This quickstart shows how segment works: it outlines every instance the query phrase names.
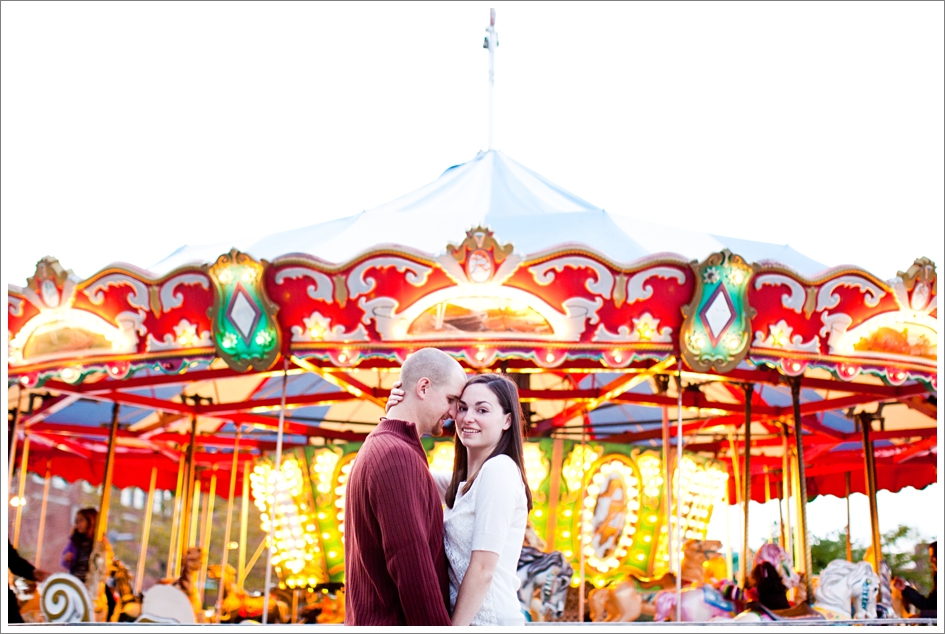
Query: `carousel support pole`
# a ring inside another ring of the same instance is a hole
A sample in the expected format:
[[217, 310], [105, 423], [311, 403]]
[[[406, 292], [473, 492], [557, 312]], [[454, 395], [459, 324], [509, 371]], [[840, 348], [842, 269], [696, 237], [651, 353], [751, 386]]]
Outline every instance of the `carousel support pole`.
[[749, 540], [749, 507], [751, 499], [751, 473], [750, 469], [751, 427], [751, 404], [754, 388], [753, 384], [748, 384], [743, 387], [745, 394], [745, 417], [744, 468], [743, 521], [743, 550], [740, 565], [741, 575], [743, 585], [748, 578]]
[[879, 529], [876, 485], [875, 474], [875, 459], [873, 442], [870, 436], [872, 422], [874, 415], [864, 412], [859, 415], [860, 423], [862, 428], [866, 486], [869, 504], [871, 527], [871, 540], [874, 554], [873, 563], [874, 571], [880, 575], [882, 557], [881, 544], [881, 537]]
[[202, 537], [202, 541], [201, 545], [203, 552], [201, 568], [199, 578], [199, 592], [202, 604], [204, 603], [205, 589], [209, 559], [210, 543], [213, 524], [213, 517], [216, 493], [217, 469], [217, 464], [214, 463], [211, 476], [210, 489], [207, 496], [207, 500], [205, 508], [205, 530]]
[[[265, 576], [264, 601], [262, 619], [262, 624], [266, 626], [268, 619], [268, 614], [271, 586], [272, 566], [271, 561], [274, 548], [274, 539], [277, 511], [278, 506], [274, 495], [271, 508], [272, 516], [269, 524], [270, 528], [268, 539], [267, 558]], [[276, 455], [274, 469], [277, 483], [281, 477], [282, 446], [284, 431], [285, 408], [287, 392], [288, 368], [288, 359], [287, 356], [284, 360], [284, 371], [277, 439]]]
[[[769, 476], [769, 470], [767, 465], [764, 466], [765, 490], [765, 505], [766, 509], [770, 509], [769, 504], [771, 500], [771, 490]], [[773, 531], [774, 523], [769, 520], [769, 543], [774, 543], [774, 536]], [[770, 511], [771, 510], [766, 510], [766, 517]]]
[[549, 505], [545, 541], [549, 552], [555, 550], [555, 542], [557, 511], [558, 498], [560, 494], [561, 472], [563, 457], [563, 439], [559, 436], [555, 436], [552, 445], [551, 472], [549, 486]]
[[107, 523], [110, 505], [111, 491], [114, 472], [114, 464], [119, 422], [120, 403], [115, 402], [113, 406], [113, 412], [103, 482], [103, 489], [95, 540], [97, 543], [102, 541], [107, 531]]
[[676, 383], [677, 387], [677, 435], [676, 442], [677, 446], [676, 467], [676, 507], [675, 546], [677, 550], [676, 555], [676, 621], [681, 623], [681, 608], [682, 604], [681, 597], [682, 584], [681, 571], [681, 560], [682, 556], [681, 549], [681, 510], [682, 504], [679, 503], [682, 498], [681, 492], [682, 475], [681, 471], [682, 463], [683, 432], [682, 425], [682, 400], [683, 390], [680, 364], [677, 371]]
[[16, 508], [14, 528], [13, 543], [14, 550], [19, 547], [19, 539], [23, 508], [25, 504], [25, 488], [27, 480], [27, 472], [30, 442], [29, 433], [24, 433], [24, 439], [18, 483], [18, 504]]
[[[669, 451], [670, 443], [669, 410], [667, 405], [663, 405], [661, 415], [661, 437], [662, 449], [661, 453], [663, 478], [663, 493], [662, 500], [665, 516], [665, 524], [668, 537], [669, 569], [674, 570], [675, 551], [671, 546], [671, 537], [669, 533], [671, 527], [672, 499], [671, 472], [670, 464], [671, 460]], [[663, 396], [667, 395], [670, 375], [655, 375], [654, 379], [659, 393]]]
[[143, 581], [153, 512], [154, 498], [156, 490], [157, 474], [157, 467], [152, 467], [146, 504], [146, 510], [143, 528], [140, 548], [135, 580], [135, 594], [140, 595], [143, 588]]
[[851, 490], [851, 475], [849, 471], [845, 472], [845, 494], [847, 518], [846, 529], [846, 561], [852, 562], [851, 524], [850, 496]]
[[732, 503], [731, 496], [731, 492], [728, 486], [726, 486], [725, 528], [726, 532], [726, 570], [728, 579], [734, 579], [733, 552], [731, 538], [730, 508]]
[[[737, 448], [736, 447], [735, 438], [733, 430], [729, 427], [728, 432], [728, 438], [731, 456], [731, 460], [734, 483], [735, 500], [734, 504], [738, 507], [742, 507], [742, 494], [740, 473]], [[733, 567], [732, 573], [734, 576], [737, 572], [739, 585], [743, 585], [743, 581], [740, 578], [741, 574], [741, 570], [735, 571]], [[731, 505], [731, 492], [729, 491], [728, 498]]]
[[42, 568], [41, 560], [45, 526], [47, 506], [51, 476], [51, 461], [47, 459], [41, 508], [39, 528], [38, 531], [36, 552], [34, 560], [37, 566]]
[[13, 414], [9, 451], [9, 462], [8, 466], [9, 472], [8, 480], [11, 488], [15, 469], [15, 462], [18, 438], [19, 424], [21, 416], [22, 389], [18, 383], [17, 399]]
[[183, 502], [182, 498], [183, 488], [183, 481], [185, 461], [181, 460], [179, 464], [176, 487], [173, 500], [172, 515], [172, 526], [171, 530], [168, 557], [166, 569], [166, 577], [177, 576], [177, 563], [180, 558], [176, 556], [179, 548], [178, 540], [179, 534], [179, 524]]
[[219, 623], [222, 616], [224, 586], [223, 581], [228, 565], [228, 556], [232, 522], [232, 512], [235, 495], [237, 477], [238, 473], [239, 445], [242, 425], [238, 423], [233, 451], [229, 489], [223, 545], [223, 554], [221, 564], [215, 613], [216, 613], [216, 622]]
[[798, 456], [795, 448], [792, 447], [792, 496], [796, 521], [794, 522], [793, 531], [795, 560], [797, 569], [803, 571], [804, 559], [804, 552], [802, 548], [802, 543], [801, 528], [800, 487], [798, 477]]
[[792, 527], [790, 507], [791, 490], [790, 469], [790, 450], [788, 440], [788, 432], [786, 423], [781, 423], [783, 435], [782, 440], [782, 497], [784, 500], [784, 510], [785, 510], [783, 531], [785, 543], [784, 550], [792, 556], [793, 562], [797, 562], [797, 558], [793, 556], [793, 550]]
[[181, 513], [180, 534], [176, 568], [179, 574], [179, 561], [189, 544], [191, 530], [190, 529], [195, 479], [195, 451], [197, 431], [197, 417], [193, 414], [191, 422], [191, 432], [187, 450], [187, 467], [186, 476], [183, 487], [183, 503]]
[[200, 478], [195, 476], [195, 481], [192, 494], [193, 498], [189, 528], [189, 532], [187, 544], [187, 548], [198, 547], [198, 525], [200, 514], [200, 500], [202, 491]]
[[[585, 613], [585, 591], [586, 585], [585, 562], [585, 556], [583, 544], [583, 532], [578, 537], [580, 548], [579, 562], [580, 566], [579, 585], [579, 595], [578, 599], [579, 605], [578, 613], [580, 622], [583, 622]], [[587, 467], [586, 458], [586, 421], [582, 419], [581, 452], [581, 460], [582, 470], [580, 499], [584, 501], [586, 494], [586, 471]], [[583, 507], [578, 512], [582, 514], [578, 521], [583, 524]]]
[[238, 558], [238, 590], [243, 592], [243, 582], [246, 570], [246, 559], [248, 532], [249, 488], [249, 465], [245, 464], [243, 472], [240, 520], [240, 532]]
[[809, 547], [809, 539], [807, 517], [807, 498], [804, 457], [803, 436], [800, 407], [800, 398], [801, 382], [799, 377], [794, 377], [791, 381], [791, 387], [797, 456], [797, 467], [799, 518], [800, 552], [804, 558], [805, 585], [809, 604], [813, 597], [813, 592], [811, 580], [812, 565], [811, 554]]

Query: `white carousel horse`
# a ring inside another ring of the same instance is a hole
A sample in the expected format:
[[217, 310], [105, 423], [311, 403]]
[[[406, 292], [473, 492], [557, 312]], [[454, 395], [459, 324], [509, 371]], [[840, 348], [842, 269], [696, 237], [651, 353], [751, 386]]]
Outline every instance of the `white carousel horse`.
[[[844, 560], [834, 560], [822, 571], [815, 593], [815, 603], [813, 607], [830, 619], [873, 619], [877, 617], [876, 605], [880, 579], [868, 562], [851, 563]], [[855, 608], [851, 613], [851, 600]]]
[[84, 583], [76, 577], [66, 573], [57, 573], [49, 576], [40, 588], [40, 604], [44, 619], [48, 623], [56, 623], [60, 624], [69, 623], [90, 622], [94, 621], [94, 604]]
[[522, 582], [518, 594], [523, 611], [531, 620], [544, 621], [550, 618], [559, 619], [563, 615], [567, 593], [573, 574], [573, 570], [560, 551], [546, 553], [531, 547], [523, 546], [518, 564], [517, 575]]
[[137, 623], [162, 623], [193, 624], [197, 623], [190, 598], [177, 587], [167, 584], [156, 584], [147, 590], [144, 594], [139, 616], [136, 620]]

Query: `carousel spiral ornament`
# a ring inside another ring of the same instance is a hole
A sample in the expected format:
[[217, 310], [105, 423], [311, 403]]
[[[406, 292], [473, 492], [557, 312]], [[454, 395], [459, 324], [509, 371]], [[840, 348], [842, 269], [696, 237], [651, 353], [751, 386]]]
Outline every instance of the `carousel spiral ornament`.
[[93, 613], [92, 601], [85, 586], [77, 577], [64, 573], [58, 573], [50, 576], [42, 586], [40, 602], [43, 615], [48, 623], [64, 623], [91, 622]]

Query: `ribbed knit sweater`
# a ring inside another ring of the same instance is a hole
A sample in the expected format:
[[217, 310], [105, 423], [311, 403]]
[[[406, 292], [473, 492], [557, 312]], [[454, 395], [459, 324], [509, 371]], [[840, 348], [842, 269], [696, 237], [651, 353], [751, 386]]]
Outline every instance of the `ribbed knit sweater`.
[[410, 625], [417, 626], [449, 626], [451, 622], [447, 608], [449, 597], [447, 562], [444, 549], [442, 504], [414, 423], [383, 418], [360, 449], [350, 472], [345, 499], [345, 625], [362, 626]]

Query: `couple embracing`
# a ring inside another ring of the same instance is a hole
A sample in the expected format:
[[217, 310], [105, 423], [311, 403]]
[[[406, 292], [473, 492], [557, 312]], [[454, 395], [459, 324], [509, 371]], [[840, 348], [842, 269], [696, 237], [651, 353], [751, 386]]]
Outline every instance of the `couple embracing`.
[[[388, 412], [362, 446], [350, 472], [345, 505], [346, 625], [524, 625], [524, 617], [516, 594], [520, 583], [516, 573], [531, 502], [524, 471], [522, 414], [515, 383], [499, 374], [480, 374], [468, 380], [460, 364], [438, 349], [425, 348], [409, 356], [401, 369], [400, 389], [393, 389]], [[445, 420], [454, 419], [456, 434], [453, 475], [438, 478], [431, 475], [420, 436], [441, 434]]]

